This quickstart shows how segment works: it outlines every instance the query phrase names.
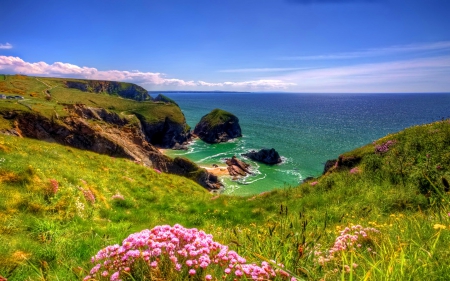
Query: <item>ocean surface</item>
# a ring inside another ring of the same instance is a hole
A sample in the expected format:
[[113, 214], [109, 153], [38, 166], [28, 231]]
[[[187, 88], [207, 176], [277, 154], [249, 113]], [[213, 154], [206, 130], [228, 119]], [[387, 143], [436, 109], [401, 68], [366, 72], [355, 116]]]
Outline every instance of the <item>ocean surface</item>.
[[[178, 103], [184, 114], [188, 123], [193, 129], [201, 117], [215, 108], [221, 108], [234, 114], [239, 118], [243, 137], [230, 142], [211, 145], [198, 140], [191, 143], [187, 151], [168, 151], [169, 156], [184, 156], [205, 167], [211, 167], [213, 163], [225, 166], [224, 159], [236, 156], [251, 164], [254, 175], [235, 181], [231, 180], [229, 176], [221, 177], [226, 187], [225, 193], [239, 195], [251, 195], [275, 189], [298, 185], [305, 177], [321, 175], [326, 160], [336, 158], [342, 153], [372, 142], [390, 133], [394, 133], [410, 126], [450, 118], [450, 94], [302, 94], [280, 93], [206, 93], [163, 93]], [[253, 149], [258, 150], [262, 148], [275, 148], [283, 158], [283, 164], [269, 166], [246, 159], [240, 155]]]

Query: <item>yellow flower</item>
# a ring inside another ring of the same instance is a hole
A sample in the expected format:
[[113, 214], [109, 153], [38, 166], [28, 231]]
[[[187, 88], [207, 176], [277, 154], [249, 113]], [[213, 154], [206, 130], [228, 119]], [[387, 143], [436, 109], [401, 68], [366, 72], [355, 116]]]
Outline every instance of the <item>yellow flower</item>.
[[435, 229], [446, 229], [446, 226], [444, 226], [446, 225], [436, 224], [432, 227]]

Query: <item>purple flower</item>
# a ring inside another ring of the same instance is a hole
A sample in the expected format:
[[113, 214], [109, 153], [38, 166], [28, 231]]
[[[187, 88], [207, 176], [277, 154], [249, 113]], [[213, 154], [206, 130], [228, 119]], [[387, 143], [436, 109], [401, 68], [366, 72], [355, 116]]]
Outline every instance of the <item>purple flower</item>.
[[382, 154], [388, 151], [390, 147], [397, 143], [397, 141], [395, 140], [390, 140], [380, 145], [375, 145], [375, 153]]

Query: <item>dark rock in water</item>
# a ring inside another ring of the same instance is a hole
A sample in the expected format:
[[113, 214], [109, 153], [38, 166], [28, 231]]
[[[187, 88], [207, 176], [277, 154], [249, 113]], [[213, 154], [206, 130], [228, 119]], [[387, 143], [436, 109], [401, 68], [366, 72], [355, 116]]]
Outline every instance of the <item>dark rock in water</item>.
[[273, 149], [261, 149], [261, 150], [257, 152], [253, 150], [253, 151], [243, 154], [242, 155], [256, 161], [272, 165], [277, 164], [282, 162], [281, 158], [279, 154], [276, 150], [272, 148]]
[[234, 156], [230, 159], [226, 159], [227, 168], [230, 175], [234, 177], [245, 176], [248, 174], [253, 174], [247, 169], [250, 165], [236, 158], [236, 156]]
[[215, 109], [208, 114], [202, 117], [200, 121], [196, 126], [194, 130], [194, 134], [204, 141], [208, 143], [215, 143], [226, 142], [234, 138], [240, 137], [242, 136], [241, 129], [239, 123], [239, 119], [234, 115], [230, 113], [220, 109]]
[[217, 168], [218, 168], [218, 165], [217, 164], [213, 164], [212, 167]]

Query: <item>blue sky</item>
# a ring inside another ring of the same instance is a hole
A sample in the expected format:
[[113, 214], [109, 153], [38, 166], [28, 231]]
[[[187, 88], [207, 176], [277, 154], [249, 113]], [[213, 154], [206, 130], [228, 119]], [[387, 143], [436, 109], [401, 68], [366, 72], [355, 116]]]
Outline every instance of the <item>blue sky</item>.
[[41, 76], [73, 77], [134, 82], [150, 90], [193, 90], [278, 91], [319, 93], [324, 92], [362, 93], [367, 92], [450, 92], [450, 1], [446, 0], [194, 0], [88, 0], [50, 0], [46, 1], [2, 0], [0, 6], [2, 10], [0, 40], [0, 73], [18, 73]]

